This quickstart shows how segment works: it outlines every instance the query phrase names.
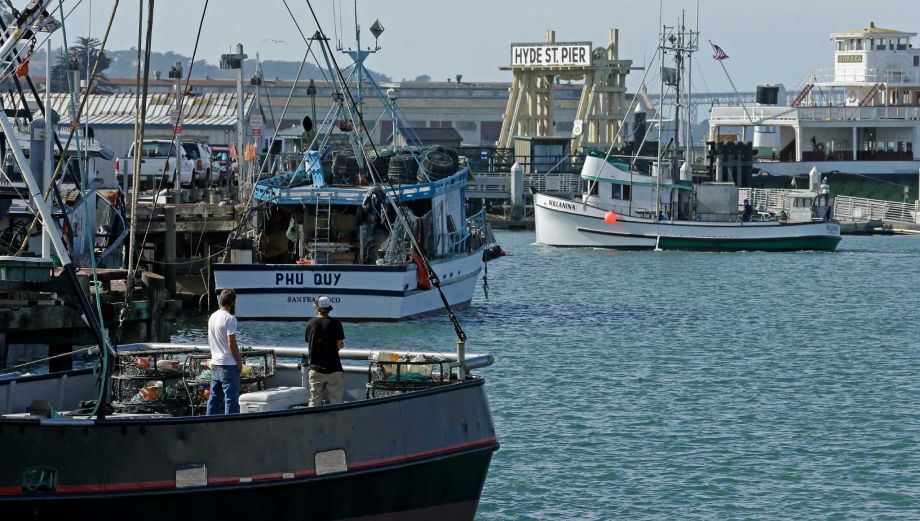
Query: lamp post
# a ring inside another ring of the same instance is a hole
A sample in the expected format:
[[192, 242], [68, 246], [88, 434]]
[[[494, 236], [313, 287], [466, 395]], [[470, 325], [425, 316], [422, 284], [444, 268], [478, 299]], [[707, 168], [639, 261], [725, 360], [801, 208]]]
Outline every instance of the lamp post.
[[177, 193], [181, 188], [181, 144], [180, 142], [182, 118], [181, 81], [183, 74], [181, 62], [177, 61], [170, 69], [168, 75], [170, 79], [175, 79], [176, 83], [175, 87], [176, 91], [175, 100], [175, 106], [172, 121], [176, 152], [176, 159], [175, 172], [173, 178], [173, 188]]
[[[254, 139], [258, 144], [258, 150], [262, 150], [263, 135], [262, 134], [262, 115], [260, 93], [263, 80], [263, 75], [260, 64], [258, 54], [256, 56], [257, 68], [250, 80], [250, 84], [255, 87], [255, 96], [256, 112], [259, 118], [260, 122], [257, 132], [254, 124], [251, 124], [250, 130]], [[257, 159], [256, 165], [258, 168], [260, 164]]]
[[237, 158], [239, 181], [241, 188], [245, 185], [244, 181], [246, 173], [246, 163], [243, 150], [244, 130], [243, 95], [243, 62], [248, 56], [244, 54], [242, 44], [236, 44], [236, 53], [221, 55], [220, 64], [220, 69], [235, 69], [237, 72]]

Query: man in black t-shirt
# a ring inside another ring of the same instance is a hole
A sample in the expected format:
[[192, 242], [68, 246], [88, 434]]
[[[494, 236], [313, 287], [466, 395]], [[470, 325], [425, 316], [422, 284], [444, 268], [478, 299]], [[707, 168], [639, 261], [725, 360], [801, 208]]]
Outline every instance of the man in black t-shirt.
[[342, 403], [344, 393], [344, 371], [340, 361], [339, 352], [344, 346], [345, 335], [341, 322], [329, 316], [333, 308], [330, 299], [325, 296], [319, 296], [313, 306], [318, 316], [308, 321], [305, 333], [305, 341], [309, 344], [310, 356], [309, 385], [310, 389], [310, 406], [318, 406], [322, 404], [324, 397], [328, 395], [327, 403], [332, 404]]

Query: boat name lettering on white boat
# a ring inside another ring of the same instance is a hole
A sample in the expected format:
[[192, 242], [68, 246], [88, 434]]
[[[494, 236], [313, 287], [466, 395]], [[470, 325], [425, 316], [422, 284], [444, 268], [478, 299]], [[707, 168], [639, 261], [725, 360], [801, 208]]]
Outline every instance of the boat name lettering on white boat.
[[553, 199], [549, 199], [548, 202], [549, 205], [555, 207], [573, 211], [576, 211], [576, 205], [573, 203], [558, 201]]
[[[304, 273], [287, 273], [279, 272], [275, 274], [275, 286], [304, 286]], [[338, 286], [341, 279], [341, 273], [315, 273], [313, 276], [313, 285], [318, 286]]]
[[[313, 296], [287, 296], [287, 303], [313, 303], [317, 298]], [[339, 297], [329, 296], [328, 298], [332, 304], [337, 304], [341, 303], [341, 299]]]
[[571, 66], [586, 66], [591, 64], [592, 56], [592, 43], [578, 42], [569, 43], [539, 44], [515, 44], [511, 45], [512, 67], [548, 67]]

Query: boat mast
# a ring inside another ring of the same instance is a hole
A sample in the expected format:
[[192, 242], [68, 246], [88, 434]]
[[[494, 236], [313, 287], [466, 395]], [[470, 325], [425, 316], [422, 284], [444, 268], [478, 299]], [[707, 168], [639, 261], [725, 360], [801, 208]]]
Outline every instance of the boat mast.
[[660, 62], [660, 85], [658, 115], [658, 140], [656, 169], [657, 167], [655, 198], [656, 198], [655, 205], [656, 210], [655, 215], [655, 221], [660, 220], [660, 209], [661, 199], [660, 195], [662, 188], [662, 169], [663, 151], [662, 147], [663, 137], [663, 112], [665, 101], [665, 28], [661, 23], [661, 14], [659, 18], [661, 30], [659, 46]]

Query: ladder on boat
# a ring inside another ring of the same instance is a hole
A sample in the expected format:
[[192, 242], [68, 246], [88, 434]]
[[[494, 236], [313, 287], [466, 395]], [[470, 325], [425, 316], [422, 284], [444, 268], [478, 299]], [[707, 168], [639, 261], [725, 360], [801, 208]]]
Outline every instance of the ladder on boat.
[[[312, 252], [312, 259], [315, 264], [330, 264], [330, 251], [327, 245], [332, 242], [331, 233], [331, 216], [332, 194], [317, 194], [315, 210], [314, 232], [314, 236]], [[321, 249], [319, 244], [323, 244], [325, 247]]]
[[864, 107], [870, 104], [874, 97], [880, 92], [882, 85], [881, 83], [876, 83], [869, 91], [861, 100], [858, 105], [860, 107]]
[[791, 105], [793, 107], [799, 107], [802, 103], [812, 91], [815, 85], [812, 83], [807, 83], [795, 99]]

